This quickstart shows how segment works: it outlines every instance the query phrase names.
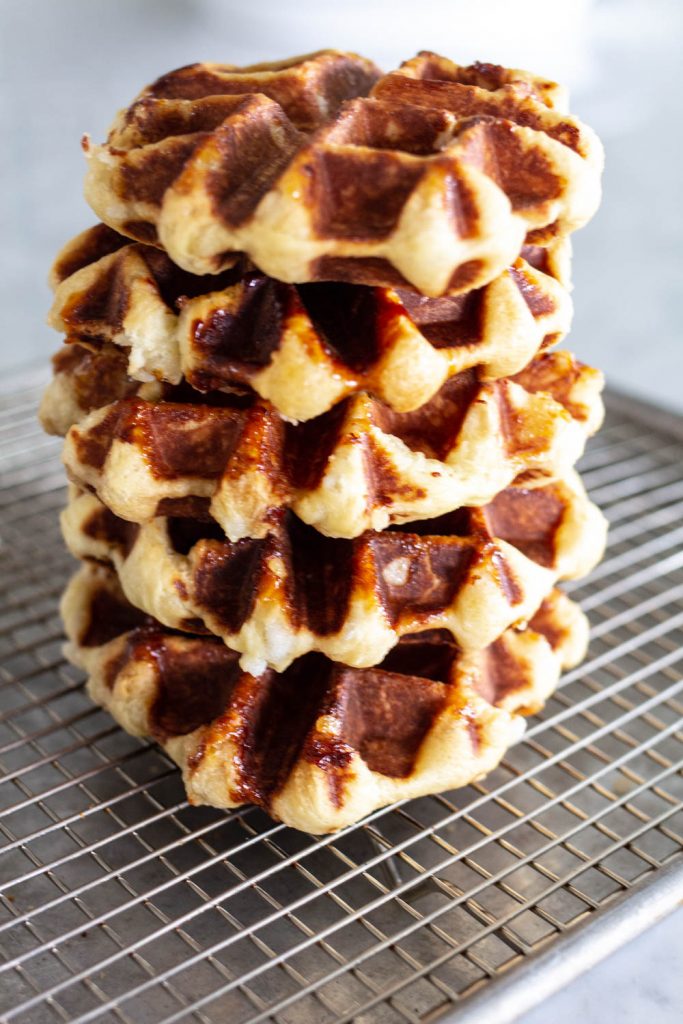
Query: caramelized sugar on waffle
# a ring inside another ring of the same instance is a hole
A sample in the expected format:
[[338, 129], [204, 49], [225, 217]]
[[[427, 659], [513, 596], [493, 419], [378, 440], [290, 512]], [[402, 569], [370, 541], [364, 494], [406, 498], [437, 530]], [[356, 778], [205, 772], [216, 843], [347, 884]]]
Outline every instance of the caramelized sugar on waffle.
[[72, 339], [97, 344], [108, 341], [128, 350], [128, 375], [141, 381], [156, 379], [176, 384], [183, 378], [200, 391], [250, 386], [290, 420], [306, 420], [328, 411], [337, 401], [358, 390], [368, 391], [399, 412], [412, 411], [428, 401], [449, 377], [476, 366], [483, 381], [518, 373], [539, 350], [559, 342], [569, 329], [572, 309], [568, 288], [569, 242], [563, 240], [548, 248], [525, 246], [520, 257], [491, 283], [466, 295], [429, 299], [408, 290], [329, 282], [294, 286], [270, 279], [241, 262], [232, 270], [211, 278], [182, 272], [158, 249], [129, 241], [100, 225], [71, 240], [56, 260], [52, 275], [56, 292], [49, 323]]
[[561, 669], [581, 660], [587, 641], [587, 623], [578, 608], [556, 590], [550, 594], [525, 628], [507, 630], [485, 650], [465, 656], [447, 635], [437, 631], [403, 639], [379, 667], [368, 669], [349, 668], [309, 654], [280, 674], [270, 669], [255, 677], [240, 669], [237, 655], [213, 637], [181, 635], [171, 632], [128, 605], [110, 571], [86, 565], [71, 581], [62, 602], [70, 660], [88, 673], [90, 693], [130, 734], [153, 737], [181, 767], [189, 802], [227, 808], [254, 802], [288, 825], [316, 833], [334, 831], [393, 801], [465, 785], [491, 770], [524, 730], [523, 716], [535, 712], [553, 691]]
[[172, 629], [212, 632], [242, 656], [242, 666], [259, 672], [266, 664], [282, 670], [299, 657], [314, 650], [342, 663], [363, 668], [378, 663], [403, 635], [434, 629], [447, 630], [464, 651], [485, 648], [506, 628], [530, 617], [557, 580], [584, 576], [602, 556], [605, 540], [605, 519], [589, 501], [575, 474], [562, 480], [520, 479], [484, 507], [463, 509], [442, 518], [363, 535], [354, 541], [326, 538], [289, 514], [279, 519], [265, 538], [229, 542], [215, 522], [178, 517], [158, 518], [141, 527], [116, 517], [90, 493], [75, 494], [62, 518], [63, 534], [73, 555], [114, 564], [128, 600]]
[[[528, 74], [485, 65], [463, 67], [426, 52], [382, 78], [368, 62], [354, 55], [325, 51], [273, 68], [217, 69], [215, 65], [195, 65], [160, 79], [119, 115], [104, 146], [83, 141], [89, 164], [85, 195], [100, 219], [123, 234], [164, 247], [176, 265], [198, 274], [221, 272], [244, 252], [264, 274], [289, 282], [332, 280], [359, 284], [414, 288], [426, 295], [458, 294], [488, 284], [516, 259], [525, 241], [543, 244], [566, 235], [589, 220], [599, 203], [602, 149], [593, 131], [559, 108], [561, 93], [549, 83]], [[309, 105], [302, 117], [299, 100], [320, 77], [331, 84], [332, 103], [323, 90], [317, 111]]]
[[[437, 516], [459, 507], [486, 502], [522, 472], [539, 471], [557, 474], [572, 466], [602, 419], [601, 374], [575, 361], [568, 353], [546, 353], [514, 379], [480, 384], [471, 370], [450, 379], [430, 401], [413, 413], [397, 413], [364, 393], [354, 394], [322, 416], [301, 425], [286, 424], [270, 405], [252, 397], [215, 393], [202, 398], [186, 389], [166, 391], [166, 400], [156, 401], [137, 396], [118, 399], [89, 413], [68, 431], [63, 458], [72, 479], [97, 493], [116, 515], [142, 523], [182, 502], [186, 509], [208, 509], [231, 539], [263, 536], [280, 509], [290, 506], [302, 520], [329, 536], [355, 537], [367, 529], [381, 529], [390, 524]], [[44, 399], [42, 413], [45, 426], [62, 426], [59, 415], [94, 396], [69, 395], [69, 370], [62, 370]], [[87, 366], [96, 357], [81, 346]]]

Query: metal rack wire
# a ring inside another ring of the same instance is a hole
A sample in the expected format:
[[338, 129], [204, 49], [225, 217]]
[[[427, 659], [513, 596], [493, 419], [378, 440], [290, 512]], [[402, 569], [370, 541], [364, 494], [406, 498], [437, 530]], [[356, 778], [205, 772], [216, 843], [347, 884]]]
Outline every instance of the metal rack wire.
[[607, 424], [583, 460], [584, 479], [612, 522], [608, 556], [589, 581], [572, 587], [595, 626], [589, 660], [573, 673], [494, 774], [465, 790], [401, 804], [372, 814], [363, 824], [332, 836], [313, 838], [276, 825], [254, 807], [229, 814], [187, 806], [177, 773], [160, 750], [124, 735], [86, 696], [80, 675], [61, 660], [57, 599], [71, 565], [58, 537], [57, 512], [64, 501], [58, 442], [42, 436], [34, 418], [42, 379], [28, 375], [0, 393], [0, 431], [3, 473], [0, 489], [2, 608], [0, 615], [0, 1011], [11, 1022], [253, 1022], [425, 1022], [444, 1018], [457, 1007], [459, 1023], [505, 1021], [584, 966], [668, 909], [683, 895], [683, 524], [683, 431], [679, 422], [613, 397]]

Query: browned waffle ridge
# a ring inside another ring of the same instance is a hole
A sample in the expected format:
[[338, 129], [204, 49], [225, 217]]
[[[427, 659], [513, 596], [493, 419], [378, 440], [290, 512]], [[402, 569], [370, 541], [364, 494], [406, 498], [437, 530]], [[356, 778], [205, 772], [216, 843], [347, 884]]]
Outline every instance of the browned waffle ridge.
[[507, 631], [486, 650], [466, 657], [440, 632], [405, 638], [380, 667], [352, 670], [313, 654], [296, 661], [284, 674], [268, 671], [256, 677], [240, 670], [236, 654], [211, 638], [176, 635], [127, 606], [111, 574], [102, 568], [84, 567], [68, 586], [62, 605], [69, 641], [67, 656], [88, 672], [91, 697], [110, 711], [129, 733], [154, 737], [181, 767], [190, 802], [226, 807], [255, 802], [288, 825], [314, 832], [331, 832], [394, 800], [463, 785], [491, 770], [524, 729], [522, 716], [536, 711], [555, 687], [560, 669], [578, 661], [585, 650], [587, 627], [583, 615], [565, 596], [553, 591], [526, 629]]
[[[338, 280], [371, 285], [411, 286], [428, 295], [456, 294], [487, 284], [515, 260], [525, 240], [545, 244], [582, 226], [592, 215], [599, 201], [602, 149], [595, 135], [575, 118], [554, 108], [560, 93], [546, 82], [524, 72], [459, 65], [427, 52], [377, 80], [376, 69], [358, 56], [325, 51], [288, 62], [286, 69], [268, 71], [199, 65], [170, 74], [151, 86], [115, 121], [105, 146], [84, 143], [89, 162], [85, 196], [101, 219], [125, 235], [163, 246], [177, 265], [196, 273], [219, 273], [245, 252], [265, 274], [286, 281]], [[344, 81], [343, 89], [334, 88], [334, 103], [323, 102], [315, 127], [309, 114], [301, 118], [292, 91], [304, 91], [322, 77]]]

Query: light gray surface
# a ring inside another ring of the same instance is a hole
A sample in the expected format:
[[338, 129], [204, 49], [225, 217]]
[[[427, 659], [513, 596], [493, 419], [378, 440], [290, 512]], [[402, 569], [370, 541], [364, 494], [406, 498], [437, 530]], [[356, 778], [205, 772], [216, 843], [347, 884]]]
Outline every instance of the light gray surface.
[[578, 1019], [584, 1024], [604, 1024], [611, 1021], [628, 1024], [680, 1024], [683, 1016], [683, 909], [679, 909], [659, 924], [586, 973], [564, 989], [529, 1013], [519, 1018], [518, 1024], [575, 1024]]
[[603, 205], [593, 222], [576, 236], [574, 272], [576, 315], [570, 342], [578, 354], [604, 369], [610, 382], [674, 408], [683, 409], [683, 340], [680, 333], [683, 316], [683, 205], [681, 201], [680, 132], [683, 62], [680, 57], [680, 41], [683, 28], [683, 5], [667, 0], [609, 0], [596, 6], [595, 17], [588, 22], [590, 44], [589, 77], [575, 97], [577, 110], [599, 133], [607, 149]]

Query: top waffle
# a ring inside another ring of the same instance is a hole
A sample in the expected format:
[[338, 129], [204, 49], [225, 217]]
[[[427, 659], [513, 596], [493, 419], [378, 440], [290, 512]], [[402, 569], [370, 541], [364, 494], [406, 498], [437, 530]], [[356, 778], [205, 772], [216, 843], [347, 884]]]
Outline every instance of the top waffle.
[[594, 133], [571, 116], [554, 108], [562, 98], [554, 86], [529, 74], [486, 65], [463, 67], [426, 52], [382, 78], [370, 63], [354, 55], [325, 51], [281, 64], [238, 69], [219, 65], [195, 65], [162, 77], [117, 117], [104, 146], [83, 142], [89, 161], [85, 196], [103, 221], [128, 236], [163, 246], [177, 265], [195, 273], [216, 273], [234, 264], [237, 253], [245, 252], [264, 273], [287, 282], [334, 280], [385, 286], [410, 285], [427, 295], [457, 294], [488, 283], [515, 259], [526, 239], [544, 244], [581, 226], [593, 215], [599, 201], [602, 149]]

